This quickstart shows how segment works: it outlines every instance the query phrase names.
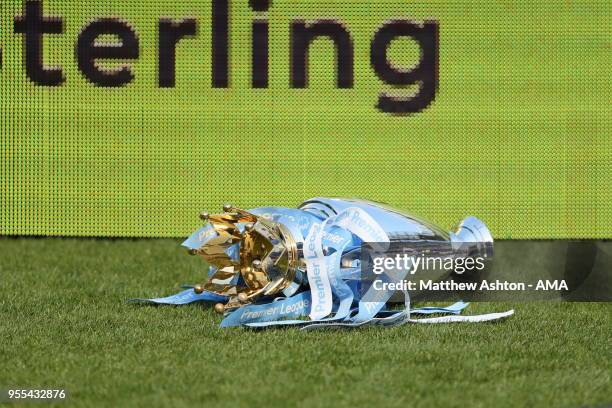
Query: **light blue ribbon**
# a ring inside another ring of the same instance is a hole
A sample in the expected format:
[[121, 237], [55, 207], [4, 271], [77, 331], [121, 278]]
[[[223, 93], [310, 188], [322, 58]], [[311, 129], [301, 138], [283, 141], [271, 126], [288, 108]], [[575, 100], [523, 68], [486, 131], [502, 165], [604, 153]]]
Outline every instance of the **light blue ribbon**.
[[311, 306], [311, 297], [309, 292], [303, 292], [288, 298], [278, 298], [267, 304], [255, 304], [244, 306], [228, 314], [221, 323], [221, 327], [229, 327], [245, 325], [251, 323], [266, 324], [263, 322], [269, 322], [274, 321], [276, 324], [281, 319], [297, 318], [308, 314]]
[[184, 241], [181, 245], [189, 249], [199, 249], [207, 242], [218, 235], [212, 225], [209, 223], [202, 227], [197, 230]]
[[459, 314], [470, 304], [462, 301], [460, 301], [446, 307], [423, 307], [411, 310], [410, 313], [413, 314]]
[[131, 302], [142, 302], [158, 304], [178, 305], [182, 305], [200, 301], [213, 302], [227, 302], [227, 297], [211, 292], [205, 291], [199, 294], [198, 294], [192, 289], [187, 289], [174, 295], [160, 298], [136, 298], [128, 300]]

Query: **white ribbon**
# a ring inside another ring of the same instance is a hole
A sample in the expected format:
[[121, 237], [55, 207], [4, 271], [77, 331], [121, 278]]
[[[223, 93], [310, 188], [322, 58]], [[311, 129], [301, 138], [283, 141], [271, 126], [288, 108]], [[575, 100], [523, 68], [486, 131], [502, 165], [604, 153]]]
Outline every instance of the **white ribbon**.
[[311, 228], [306, 238], [303, 249], [306, 264], [308, 280], [310, 286], [312, 303], [310, 315], [311, 320], [319, 320], [325, 317], [331, 313], [333, 305], [333, 301], [330, 282], [327, 267], [327, 263], [324, 257], [322, 245], [322, 240], [324, 225], [318, 224], [314, 224]]

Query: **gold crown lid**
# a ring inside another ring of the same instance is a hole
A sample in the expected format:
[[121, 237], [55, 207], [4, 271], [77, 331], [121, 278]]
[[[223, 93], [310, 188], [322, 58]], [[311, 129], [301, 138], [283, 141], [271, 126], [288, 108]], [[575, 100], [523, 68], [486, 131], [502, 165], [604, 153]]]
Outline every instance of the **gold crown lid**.
[[[201, 248], [189, 252], [194, 255], [199, 255], [217, 269], [206, 282], [193, 288], [196, 292], [209, 291], [230, 297], [226, 305], [219, 304], [215, 309], [221, 311], [235, 308], [251, 302], [261, 296], [271, 296], [279, 293], [293, 282], [299, 262], [297, 246], [290, 232], [284, 225], [253, 214], [225, 203], [223, 207], [224, 213], [218, 214], [201, 213], [199, 218], [210, 223], [217, 235], [205, 243]], [[228, 256], [227, 249], [239, 243], [239, 260]], [[239, 274], [245, 285], [235, 285], [235, 277]]]

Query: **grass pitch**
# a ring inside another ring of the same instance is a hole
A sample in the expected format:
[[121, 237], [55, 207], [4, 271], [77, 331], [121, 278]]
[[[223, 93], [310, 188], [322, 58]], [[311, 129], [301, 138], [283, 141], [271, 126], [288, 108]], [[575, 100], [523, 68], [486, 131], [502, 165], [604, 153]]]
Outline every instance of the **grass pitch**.
[[526, 406], [559, 407], [598, 406], [612, 404], [611, 363], [612, 306], [605, 304], [553, 303], [473, 303], [465, 312], [471, 314], [516, 308], [516, 315], [505, 322], [488, 324], [412, 325], [389, 329], [369, 328], [352, 331], [301, 332], [293, 328], [260, 332], [218, 328], [221, 317], [205, 305], [153, 307], [125, 303], [127, 298], [161, 296], [178, 292], [180, 284], [197, 282], [205, 276], [201, 260], [186, 255], [176, 240], [0, 239], [0, 388], [65, 388], [69, 394], [68, 403], [83, 406], [185, 406], [198, 404], [211, 407], [294, 406], [352, 406], [403, 407]]

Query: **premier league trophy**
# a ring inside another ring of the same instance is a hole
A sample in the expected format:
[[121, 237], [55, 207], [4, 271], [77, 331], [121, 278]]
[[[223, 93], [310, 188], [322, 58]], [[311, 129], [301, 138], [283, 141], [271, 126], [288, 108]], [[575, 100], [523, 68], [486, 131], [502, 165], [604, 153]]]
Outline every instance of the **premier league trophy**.
[[[215, 309], [226, 316], [221, 326], [265, 327], [283, 325], [298, 325], [306, 329], [371, 325], [393, 326], [410, 322], [425, 323], [492, 320], [510, 316], [514, 311], [476, 316], [458, 316], [467, 304], [460, 302], [445, 308], [433, 307], [410, 309], [409, 291], [404, 291], [406, 307], [402, 310], [389, 309], [389, 301], [395, 290], [364, 290], [362, 255], [363, 245], [373, 243], [382, 253], [396, 242], [450, 248], [450, 257], [462, 255], [480, 256], [490, 260], [493, 254], [493, 238], [484, 223], [475, 217], [465, 218], [454, 232], [447, 232], [426, 221], [382, 204], [358, 199], [314, 198], [304, 202], [296, 209], [276, 207], [267, 207], [244, 210], [225, 204], [221, 214], [201, 213], [200, 218], [207, 223], [182, 243], [192, 255], [200, 255], [209, 265], [207, 281], [172, 297], [146, 300], [156, 303], [183, 304], [198, 301], [216, 302]], [[408, 270], [395, 270], [385, 276], [389, 281], [404, 278]], [[414, 319], [410, 314], [445, 314], [449, 316]]]

